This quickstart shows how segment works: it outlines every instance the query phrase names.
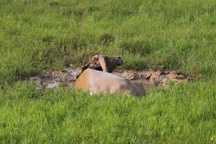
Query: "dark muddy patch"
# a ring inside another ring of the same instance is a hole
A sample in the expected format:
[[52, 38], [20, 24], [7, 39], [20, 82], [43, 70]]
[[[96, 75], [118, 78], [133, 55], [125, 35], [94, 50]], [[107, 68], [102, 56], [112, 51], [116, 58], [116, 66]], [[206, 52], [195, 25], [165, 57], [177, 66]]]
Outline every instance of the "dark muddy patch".
[[[116, 71], [112, 73], [118, 75], [119, 75], [128, 79], [132, 81], [134, 81], [141, 84], [145, 89], [154, 88], [158, 87], [163, 86], [167, 87], [170, 81], [177, 83], [183, 82], [185, 83], [191, 80], [193, 78], [188, 77], [185, 75], [180, 71], [159, 71], [145, 70], [139, 71], [127, 70], [123, 70], [121, 71]], [[67, 69], [59, 71], [54, 71], [49, 73], [45, 75], [40, 75], [32, 77], [28, 80], [32, 80], [35, 81], [39, 89], [40, 88], [45, 88], [49, 89], [54, 88], [58, 88], [62, 86], [73, 87], [75, 83], [76, 79], [76, 75], [80, 72], [79, 68], [75, 69]]]
[[193, 79], [192, 78], [187, 76], [180, 71], [159, 71], [145, 70], [139, 71], [125, 70], [127, 71], [122, 71], [114, 72], [114, 74], [119, 75], [128, 79], [136, 82], [142, 84], [145, 89], [152, 88], [156, 87], [163, 86], [167, 87], [170, 81], [171, 82], [178, 83], [182, 82], [186, 83]]
[[79, 73], [80, 69], [68, 69], [70, 70], [65, 70], [49, 72], [48, 74], [44, 75], [38, 75], [30, 78], [29, 80], [32, 80], [36, 82], [36, 85], [40, 88], [46, 88], [50, 89], [53, 88], [59, 88], [61, 86], [65, 86], [74, 87], [75, 82], [77, 73]]

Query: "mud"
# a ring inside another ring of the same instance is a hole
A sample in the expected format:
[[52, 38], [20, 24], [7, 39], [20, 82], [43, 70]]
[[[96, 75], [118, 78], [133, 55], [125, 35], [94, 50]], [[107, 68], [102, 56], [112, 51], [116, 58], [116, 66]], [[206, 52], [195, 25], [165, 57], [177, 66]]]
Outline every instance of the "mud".
[[141, 83], [144, 87], [145, 88], [149, 88], [163, 86], [167, 87], [170, 81], [171, 82], [178, 83], [182, 82], [186, 83], [193, 79], [192, 78], [185, 75], [180, 71], [157, 71], [147, 70], [143, 70], [141, 71], [124, 71], [114, 72], [114, 74], [122, 76], [130, 80], [137, 82], [137, 83]]
[[80, 69], [71, 69], [69, 70], [56, 71], [50, 72], [48, 74], [44, 75], [38, 75], [30, 78], [29, 80], [31, 80], [35, 81], [38, 88], [45, 88], [49, 89], [54, 88], [59, 88], [61, 86], [65, 86], [74, 87], [75, 82], [76, 78], [76, 75], [79, 73]]
[[[142, 84], [145, 89], [154, 88], [158, 87], [163, 86], [167, 87], [170, 81], [177, 83], [183, 82], [185, 83], [193, 79], [185, 75], [180, 71], [157, 71], [145, 70], [139, 71], [125, 70], [123, 71], [116, 71], [112, 73], [118, 75], [119, 75], [128, 79], [136, 82]], [[35, 81], [39, 89], [40, 88], [48, 88], [46, 89], [58, 88], [62, 86], [73, 87], [74, 87], [76, 76], [80, 71], [80, 69], [76, 68], [78, 69], [67, 69], [60, 71], [54, 71], [49, 73], [45, 75], [40, 75], [32, 77], [28, 80], [32, 80]]]

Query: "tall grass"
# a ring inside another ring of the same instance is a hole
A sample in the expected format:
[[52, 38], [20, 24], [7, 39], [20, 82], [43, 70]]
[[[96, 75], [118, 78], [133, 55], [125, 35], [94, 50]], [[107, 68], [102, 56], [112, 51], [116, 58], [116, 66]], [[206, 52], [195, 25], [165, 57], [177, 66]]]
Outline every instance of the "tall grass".
[[[0, 139], [1, 143], [112, 143], [216, 143], [216, 88], [215, 84], [216, 68], [216, 37], [215, 33], [216, 17], [216, 1], [210, 0], [181, 0], [177, 1], [167, 0], [156, 0], [152, 1], [142, 0], [131, 1], [127, 0], [116, 1], [112, 0], [70, 0], [18, 0], [0, 0]], [[146, 68], [168, 70], [181, 69], [184, 73], [194, 76], [196, 80], [187, 84], [172, 85], [167, 89], [148, 90], [145, 98], [138, 99], [134, 97], [124, 97], [120, 95], [108, 95], [90, 96], [86, 93], [74, 91], [73, 89], [63, 88], [52, 90], [41, 90], [36, 88], [33, 82], [27, 84], [20, 81], [31, 76], [44, 73], [49, 70], [62, 69], [72, 64], [72, 68], [85, 64], [94, 54], [103, 54], [113, 56], [121, 56], [124, 60], [124, 65], [119, 69], [142, 69]]]

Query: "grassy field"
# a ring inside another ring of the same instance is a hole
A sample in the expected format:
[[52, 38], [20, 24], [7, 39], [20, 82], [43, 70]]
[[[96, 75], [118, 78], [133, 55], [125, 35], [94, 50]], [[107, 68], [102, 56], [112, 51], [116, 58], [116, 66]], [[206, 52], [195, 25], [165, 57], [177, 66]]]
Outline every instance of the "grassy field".
[[[216, 143], [216, 0], [181, 0], [177, 1], [169, 0], [138, 0], [134, 1], [124, 0], [45, 0], [0, 0], [0, 143], [7, 143], [189, 143]], [[120, 95], [102, 95], [90, 97], [88, 94], [64, 87], [52, 90], [44, 90], [36, 89], [35, 83], [24, 83], [20, 80], [39, 74], [58, 69], [68, 68], [71, 63], [71, 68], [79, 67], [87, 62], [95, 54], [103, 54], [111, 56], [121, 56], [125, 64], [118, 69], [135, 69], [139, 70], [147, 68], [165, 70], [175, 70], [179, 69], [185, 73], [197, 78], [188, 84], [170, 85], [167, 89], [163, 88], [147, 91], [146, 97], [139, 99], [135, 97], [124, 97]]]

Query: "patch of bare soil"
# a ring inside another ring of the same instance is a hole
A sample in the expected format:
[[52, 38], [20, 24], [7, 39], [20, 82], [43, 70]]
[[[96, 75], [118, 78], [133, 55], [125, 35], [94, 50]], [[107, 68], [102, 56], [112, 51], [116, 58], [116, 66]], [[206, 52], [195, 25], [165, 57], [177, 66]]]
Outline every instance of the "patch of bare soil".
[[44, 75], [38, 75], [30, 78], [29, 80], [31, 80], [35, 81], [39, 89], [40, 88], [49, 88], [47, 89], [55, 88], [59, 88], [61, 86], [67, 86], [74, 87], [75, 82], [77, 73], [81, 72], [80, 71], [80, 69], [72, 69], [68, 70], [65, 70], [49, 72], [48, 74]]
[[177, 83], [184, 82], [184, 83], [188, 82], [193, 79], [192, 78], [185, 75], [180, 71], [159, 71], [145, 70], [139, 71], [125, 70], [127, 71], [122, 71], [114, 72], [114, 74], [119, 75], [128, 79], [136, 82], [142, 84], [145, 89], [146, 89], [154, 87], [164, 86], [167, 87], [170, 81]]
[[[176, 83], [183, 82], [187, 82], [191, 80], [193, 78], [188, 77], [185, 75], [180, 71], [157, 71], [145, 70], [139, 71], [125, 70], [123, 71], [117, 71], [112, 73], [118, 75], [119, 75], [128, 79], [142, 84], [145, 89], [158, 87], [159, 86], [163, 86], [167, 87], [167, 86], [170, 80]], [[34, 80], [39, 88], [47, 88], [49, 89], [54, 88], [58, 88], [62, 86], [65, 86], [74, 87], [76, 76], [80, 71], [80, 69], [68, 69], [70, 70], [54, 71], [49, 73], [45, 75], [41, 75], [35, 76], [30, 78], [30, 80]]]

